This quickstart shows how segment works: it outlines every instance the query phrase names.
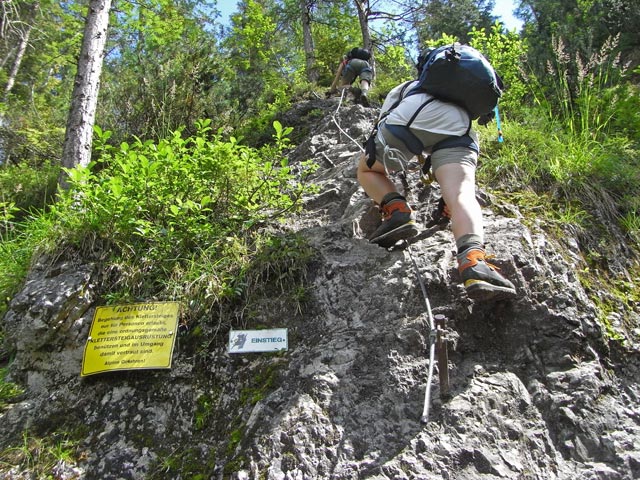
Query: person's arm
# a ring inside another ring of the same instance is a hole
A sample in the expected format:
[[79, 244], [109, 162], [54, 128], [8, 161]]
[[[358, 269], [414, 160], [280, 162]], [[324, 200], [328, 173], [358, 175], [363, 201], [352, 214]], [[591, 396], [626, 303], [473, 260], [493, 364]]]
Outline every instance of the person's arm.
[[332, 83], [330, 88], [332, 91], [336, 89], [337, 85], [342, 73], [345, 63], [346, 63], [344, 57], [339, 66], [335, 77]]

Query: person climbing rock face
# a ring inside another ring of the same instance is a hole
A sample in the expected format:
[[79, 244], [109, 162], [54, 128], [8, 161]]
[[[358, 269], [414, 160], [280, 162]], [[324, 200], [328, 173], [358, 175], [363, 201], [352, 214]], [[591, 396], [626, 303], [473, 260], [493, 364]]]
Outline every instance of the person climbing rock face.
[[[426, 93], [411, 91], [418, 81], [411, 81], [397, 86], [387, 96], [381, 109], [378, 123], [365, 145], [365, 152], [358, 161], [357, 178], [364, 190], [380, 207], [383, 218], [381, 225], [370, 237], [370, 241], [386, 248], [418, 234], [412, 211], [406, 200], [397, 190], [388, 173], [405, 169], [409, 161], [417, 155], [430, 154], [431, 167], [447, 208], [457, 248], [458, 269], [469, 298], [480, 301], [512, 297], [516, 294], [515, 285], [497, 272], [497, 267], [488, 262], [485, 251], [482, 212], [475, 194], [475, 174], [479, 150], [477, 135], [471, 128], [471, 117], [467, 110], [453, 103], [441, 101]], [[418, 71], [422, 70], [426, 52], [418, 60]]]
[[350, 87], [359, 78], [359, 87], [352, 87], [351, 91], [354, 95], [356, 102], [368, 107], [369, 106], [368, 93], [372, 82], [373, 74], [369, 61], [370, 57], [370, 52], [364, 48], [355, 47], [348, 52], [342, 59], [330, 88], [330, 94], [338, 91], [337, 87], [344, 88]]

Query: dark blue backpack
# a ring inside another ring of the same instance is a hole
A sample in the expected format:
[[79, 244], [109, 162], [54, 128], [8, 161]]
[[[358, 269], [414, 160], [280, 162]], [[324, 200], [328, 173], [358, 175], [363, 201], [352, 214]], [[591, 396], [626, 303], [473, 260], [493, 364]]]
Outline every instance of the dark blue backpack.
[[370, 60], [371, 56], [370, 52], [367, 49], [356, 47], [354, 48], [348, 52], [347, 57], [350, 59], [355, 58], [363, 60], [368, 61]]
[[482, 54], [472, 47], [457, 43], [443, 46], [425, 52], [420, 55], [418, 67], [422, 66], [417, 85], [407, 95], [424, 92], [432, 95], [440, 100], [451, 102], [465, 108], [473, 119], [492, 112], [496, 106], [504, 88], [503, 82], [491, 65]]

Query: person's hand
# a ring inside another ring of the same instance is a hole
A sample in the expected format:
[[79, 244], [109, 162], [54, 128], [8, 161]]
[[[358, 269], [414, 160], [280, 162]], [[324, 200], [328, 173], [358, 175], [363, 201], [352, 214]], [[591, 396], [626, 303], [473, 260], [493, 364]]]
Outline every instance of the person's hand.
[[363, 144], [365, 157], [367, 161], [367, 166], [371, 169], [376, 160], [376, 147], [375, 138], [377, 134], [378, 129], [376, 125], [367, 139]]

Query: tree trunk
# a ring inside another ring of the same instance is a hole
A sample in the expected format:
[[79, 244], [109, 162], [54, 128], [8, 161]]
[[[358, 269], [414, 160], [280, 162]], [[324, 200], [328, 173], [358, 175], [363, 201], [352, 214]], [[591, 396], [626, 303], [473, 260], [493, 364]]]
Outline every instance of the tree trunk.
[[311, 17], [310, 13], [313, 2], [313, 0], [299, 0], [299, 4], [301, 12], [301, 17], [303, 33], [304, 48], [306, 63], [306, 72], [307, 80], [312, 83], [317, 82], [319, 75], [317, 70], [315, 67], [315, 50], [312, 36], [311, 23]]
[[29, 42], [30, 36], [39, 6], [39, 2], [35, 2], [30, 9], [29, 17], [26, 22], [24, 29], [20, 29], [20, 38], [18, 48], [6, 84], [3, 98], [6, 103], [8, 96], [13, 88], [16, 79]]
[[4, 93], [4, 101], [6, 102], [9, 94], [13, 88], [25, 52], [29, 41], [32, 25], [27, 25], [21, 36], [19, 46], [10, 71]]
[[[87, 166], [91, 160], [92, 137], [100, 83], [100, 78], [107, 35], [111, 0], [90, 0], [81, 50], [75, 79], [67, 125], [62, 157], [62, 166], [69, 169], [79, 166]], [[68, 188], [67, 174], [62, 172], [59, 181], [61, 188]]]
[[369, 62], [373, 73], [373, 77], [375, 81], [375, 60], [372, 42], [368, 21], [368, 17], [370, 10], [369, 0], [354, 0], [358, 15], [363, 41], [363, 47], [369, 51], [371, 55]]

